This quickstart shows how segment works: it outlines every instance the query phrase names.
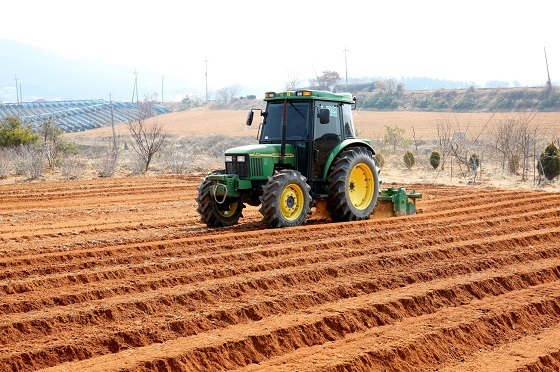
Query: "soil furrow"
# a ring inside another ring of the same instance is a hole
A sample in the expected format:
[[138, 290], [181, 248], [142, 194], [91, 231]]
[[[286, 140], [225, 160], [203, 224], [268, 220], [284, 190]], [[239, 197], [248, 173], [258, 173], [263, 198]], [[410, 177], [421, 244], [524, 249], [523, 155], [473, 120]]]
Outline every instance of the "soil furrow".
[[[541, 327], [557, 323], [550, 318], [560, 316], [560, 296], [557, 281], [502, 295], [473, 301], [460, 307], [460, 316], [456, 307], [438, 308], [424, 314], [420, 306], [411, 311], [407, 306], [399, 307], [400, 312], [392, 313], [384, 306], [385, 301], [354, 299], [340, 303], [334, 308], [324, 306], [309, 313], [298, 313], [278, 319], [263, 319], [259, 325], [260, 332], [250, 332], [254, 325], [250, 323], [242, 324], [189, 337], [182, 337], [159, 344], [136, 348], [134, 360], [130, 360], [126, 351], [69, 364], [65, 367], [93, 370], [110, 366], [121, 369], [166, 370], [225, 370], [261, 363], [258, 369], [267, 370], [270, 366], [263, 364], [266, 360], [306, 348], [333, 343], [335, 348], [341, 340], [347, 342], [355, 340], [355, 349], [360, 351], [359, 355], [339, 361], [334, 369], [359, 368], [376, 370], [406, 368], [436, 368], [442, 358], [459, 358], [462, 354], [474, 352], [477, 348], [513, 339], [524, 333], [537, 330]], [[288, 370], [303, 370], [302, 366], [311, 366], [318, 369], [327, 368], [291, 356], [292, 365], [284, 363], [282, 367]], [[330, 356], [329, 365], [334, 356], [322, 347], [322, 354], [312, 353], [319, 358]], [[408, 332], [406, 342], [402, 342], [403, 332]], [[499, 335], [501, 341], [496, 341], [494, 335]], [[449, 340], [454, 340], [454, 345], [450, 346]], [[410, 294], [402, 294], [406, 298], [410, 298]], [[391, 320], [383, 322], [380, 318]], [[344, 347], [347, 352], [352, 348]]]
[[[418, 235], [420, 230], [425, 235], [430, 236], [430, 232], [437, 232], [437, 236], [453, 236], [457, 234], [448, 234], [447, 230], [457, 228], [457, 224], [462, 224], [463, 228], [458, 232], [465, 235], [479, 232], [486, 234], [482, 229], [495, 228], [495, 224], [507, 223], [508, 227], [531, 217], [540, 223], [543, 219], [556, 216], [559, 212], [555, 207], [534, 212], [517, 213], [515, 217], [488, 217], [484, 219], [466, 219], [467, 222], [457, 221], [455, 223], [438, 225], [438, 219], [431, 220], [429, 226], [418, 226], [416, 221], [407, 230], [405, 226], [397, 231], [390, 226], [382, 227], [378, 225], [375, 226], [379, 241], [387, 241], [388, 235], [393, 236], [399, 234], [409, 236]], [[86, 256], [92, 257], [96, 249], [106, 255], [110, 251], [104, 247], [84, 250], [70, 251], [60, 253], [56, 252], [48, 254], [0, 259], [0, 267], [4, 266], [6, 268], [19, 265], [23, 267], [30, 266], [37, 268], [41, 261], [50, 263], [45, 271], [36, 273], [36, 275], [45, 275], [53, 272], [52, 260], [64, 261], [64, 265], [58, 267], [63, 272], [79, 270], [80, 267], [72, 268], [68, 267], [68, 263], [74, 260], [81, 260]], [[184, 239], [176, 242], [171, 241], [172, 246], [180, 242], [183, 249], [199, 245], [210, 244], [220, 244], [219, 240], [205, 241], [204, 237], [192, 240]], [[370, 224], [360, 225], [354, 226], [347, 226], [357, 234], [371, 232]], [[246, 239], [253, 239], [253, 244], [266, 245], [266, 241], [260, 240], [252, 234], [247, 234]], [[126, 262], [131, 262], [130, 252], [125, 248], [117, 246], [117, 250], [127, 255]], [[0, 275], [0, 279], [9, 279], [10, 270], [6, 270]], [[148, 242], [143, 244], [146, 249], [146, 254], [150, 254], [151, 247]], [[165, 248], [165, 242], [157, 242], [160, 248]], [[225, 243], [231, 245], [231, 239], [223, 239]], [[270, 236], [270, 242], [276, 241], [275, 236]], [[26, 275], [34, 275], [26, 270]], [[470, 225], [474, 225], [471, 229], [465, 228]], [[369, 241], [375, 237], [368, 237]], [[363, 231], [357, 231], [362, 227]], [[110, 255], [107, 259], [113, 259]], [[249, 247], [251, 242], [247, 241]], [[143, 259], [141, 256], [136, 259]], [[24, 261], [28, 265], [23, 265]]]
[[560, 295], [560, 192], [497, 189], [492, 187], [409, 184], [399, 186], [424, 193], [417, 203], [418, 215], [337, 223], [313, 214], [306, 225], [287, 229], [265, 229], [257, 207], [246, 206], [239, 224], [223, 228], [205, 228], [196, 211], [196, 191], [204, 174], [141, 176], [61, 182], [34, 182], [0, 186], [0, 370], [21, 371], [51, 367], [55, 370], [299, 370], [482, 370], [557, 370], [559, 365]]
[[[133, 321], [122, 318], [115, 312], [111, 311], [112, 307], [95, 310], [101, 319], [92, 319], [73, 311], [74, 317], [70, 323], [86, 325], [86, 333], [97, 336], [104, 333], [104, 329], [91, 329], [93, 324], [115, 323], [114, 327], [118, 329], [112, 336], [107, 336], [96, 342], [90, 340], [88, 350], [103, 350], [107, 352], [114, 352], [115, 345], [120, 345], [119, 349], [142, 346], [176, 337], [204, 332], [221, 327], [258, 320], [275, 315], [282, 315], [303, 310], [297, 304], [306, 304], [314, 306], [343, 301], [348, 298], [363, 298], [373, 293], [378, 297], [387, 295], [383, 293], [387, 288], [396, 290], [388, 295], [394, 297], [396, 293], [403, 293], [403, 299], [399, 297], [377, 308], [382, 314], [375, 314], [374, 318], [380, 321], [377, 325], [387, 324], [379, 320], [389, 315], [387, 322], [398, 320], [402, 317], [415, 316], [435, 311], [442, 307], [457, 306], [473, 300], [521, 289], [549, 282], [560, 281], [560, 260], [536, 261], [526, 265], [522, 272], [516, 272], [512, 266], [500, 269], [476, 270], [479, 274], [472, 276], [462, 276], [446, 281], [446, 283], [456, 283], [444, 289], [440, 283], [446, 277], [443, 270], [421, 274], [423, 281], [413, 280], [414, 274], [400, 274], [409, 276], [401, 279], [388, 273], [389, 285], [384, 287], [373, 282], [346, 284], [339, 289], [326, 285], [322, 294], [316, 288], [311, 296], [307, 294], [310, 289], [302, 289], [299, 294], [290, 298], [273, 298], [266, 296], [260, 305], [252, 293], [254, 308], [243, 307], [227, 310], [228, 299], [217, 299], [221, 292], [197, 296], [204, 303], [223, 310], [218, 311], [197, 309], [193, 300], [189, 304], [189, 309], [181, 310], [182, 317], [192, 318], [170, 321], [164, 314], [176, 314], [177, 299], [151, 303], [142, 302], [142, 308], [136, 302], [137, 310], [129, 309], [125, 312], [133, 317]], [[72, 333], [65, 337], [66, 329], [56, 329], [56, 324], [42, 324], [38, 318], [35, 324], [18, 322], [12, 325], [13, 329], [21, 330], [29, 334], [37, 334], [42, 329], [54, 329], [59, 337], [70, 340], [76, 338]], [[426, 287], [428, 291], [410, 299], [403, 288], [407, 287], [411, 291], [416, 287]], [[150, 316], [151, 322], [160, 325], [151, 329], [143, 325], [137, 330], [137, 320]], [[65, 345], [54, 347], [53, 354], [60, 354], [59, 348], [74, 350], [79, 350], [79, 345]], [[154, 309], [163, 309], [162, 321], [157, 323], [158, 315]], [[17, 334], [12, 341], [25, 339], [24, 334]], [[117, 311], [122, 310], [122, 305], [115, 305]], [[47, 345], [50, 343], [40, 340], [39, 344]], [[170, 331], [171, 335], [164, 336], [166, 330]], [[242, 289], [238, 294], [248, 295]], [[107, 349], [106, 345], [112, 345], [113, 350]], [[273, 289], [280, 290], [282, 286], [278, 285]], [[466, 270], [472, 274], [475, 270]], [[425, 270], [430, 270], [428, 264]], [[200, 317], [200, 312], [206, 315]]]
[[[104, 283], [103, 289], [97, 288], [93, 289], [88, 285], [77, 285], [73, 291], [71, 287], [64, 287], [63, 293], [52, 292], [51, 296], [46, 296], [42, 293], [32, 293], [27, 296], [17, 295], [16, 301], [11, 301], [9, 295], [0, 306], [0, 313], [24, 312], [43, 308], [110, 298], [118, 295], [138, 293], [147, 288], [169, 287], [186, 282], [191, 283], [198, 280], [198, 275], [203, 280], [214, 279], [293, 267], [303, 267], [320, 262], [324, 262], [328, 266], [338, 267], [336, 259], [342, 257], [351, 257], [353, 261], [357, 263], [353, 270], [362, 270], [377, 266], [384, 267], [388, 265], [411, 264], [418, 264], [426, 260], [435, 260], [453, 257], [464, 257], [477, 252], [491, 253], [497, 243], [509, 247], [533, 245], [542, 240], [542, 234], [560, 237], [560, 228], [552, 228], [548, 230], [531, 231], [521, 234], [515, 234], [515, 240], [510, 240], [509, 236], [494, 237], [490, 242], [486, 237], [440, 246], [430, 247], [424, 244], [421, 248], [413, 249], [400, 244], [376, 247], [364, 245], [359, 242], [354, 242], [356, 251], [345, 245], [338, 245], [342, 251], [336, 257], [335, 252], [330, 252], [332, 243], [315, 243], [327, 250], [326, 254], [310, 256], [300, 254], [300, 258], [296, 257], [289, 257], [285, 260], [281, 260], [277, 257], [264, 262], [258, 262], [238, 267], [229, 264], [224, 267], [204, 267], [197, 272], [194, 268], [185, 275], [169, 275], [163, 274], [163, 279], [158, 282], [155, 277], [149, 277], [152, 281], [144, 284], [140, 281], [123, 280], [123, 284], [112, 285], [111, 282]], [[380, 255], [372, 261], [364, 258], [373, 255]], [[9, 287], [5, 289], [6, 293], [10, 291]]]

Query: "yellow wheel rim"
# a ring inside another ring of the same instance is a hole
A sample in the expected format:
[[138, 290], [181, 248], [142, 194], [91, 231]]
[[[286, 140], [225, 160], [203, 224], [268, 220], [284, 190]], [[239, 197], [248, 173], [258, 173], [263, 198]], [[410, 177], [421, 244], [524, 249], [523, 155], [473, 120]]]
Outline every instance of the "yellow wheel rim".
[[289, 221], [293, 221], [297, 219], [301, 214], [304, 209], [304, 194], [302, 189], [296, 184], [289, 184], [282, 192], [280, 202], [280, 206], [281, 212], [284, 218]]
[[374, 189], [374, 179], [372, 171], [370, 167], [363, 163], [360, 163], [353, 167], [350, 173], [348, 185], [348, 194], [351, 202], [358, 210], [365, 210], [371, 203], [373, 199], [375, 190]]
[[238, 207], [238, 202], [233, 202], [228, 204], [229, 208], [226, 210], [219, 210], [219, 213], [224, 217], [230, 217], [234, 215]]

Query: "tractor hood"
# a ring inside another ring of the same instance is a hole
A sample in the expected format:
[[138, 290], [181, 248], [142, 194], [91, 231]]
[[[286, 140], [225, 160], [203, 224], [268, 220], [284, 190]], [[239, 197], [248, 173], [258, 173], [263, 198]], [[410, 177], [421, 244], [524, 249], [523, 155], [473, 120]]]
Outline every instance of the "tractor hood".
[[[264, 180], [273, 175], [277, 164], [281, 161], [281, 144], [259, 144], [257, 145], [249, 145], [232, 148], [225, 151], [225, 163], [226, 167], [225, 171], [226, 175], [230, 175], [234, 174], [241, 179], [260, 180]], [[295, 162], [294, 149], [293, 145], [287, 144], [284, 164], [288, 166], [294, 166]]]
[[[267, 157], [276, 158], [280, 159], [281, 145], [279, 144], [258, 144], [254, 145], [248, 145], [232, 148], [225, 151], [225, 155], [249, 155], [249, 157]], [[287, 159], [293, 159], [294, 155], [294, 147], [290, 144], [286, 144], [286, 159], [289, 164], [291, 162]]]

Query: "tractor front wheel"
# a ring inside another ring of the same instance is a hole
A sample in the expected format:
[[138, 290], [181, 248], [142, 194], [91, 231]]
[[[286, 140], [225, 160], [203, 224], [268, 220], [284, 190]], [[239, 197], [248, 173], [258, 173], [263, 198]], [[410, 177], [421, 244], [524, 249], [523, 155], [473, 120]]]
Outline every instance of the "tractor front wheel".
[[263, 187], [263, 194], [260, 198], [261, 204], [260, 212], [263, 216], [263, 220], [266, 225], [271, 228], [298, 226], [306, 222], [307, 214], [310, 214], [310, 188], [305, 177], [300, 172], [293, 170], [283, 170], [271, 177], [269, 177], [268, 181]]
[[328, 178], [328, 192], [327, 209], [330, 213], [332, 219], [336, 221], [352, 221], [369, 219], [377, 202], [379, 191], [379, 179], [378, 170], [372, 155], [370, 151], [362, 147], [349, 148], [341, 152], [332, 163]]
[[198, 205], [197, 211], [201, 217], [201, 221], [209, 227], [220, 227], [235, 225], [242, 216], [242, 211], [245, 206], [242, 202], [235, 198], [216, 196], [213, 189], [215, 184], [211, 181], [205, 179], [198, 188], [198, 195], [196, 198]]

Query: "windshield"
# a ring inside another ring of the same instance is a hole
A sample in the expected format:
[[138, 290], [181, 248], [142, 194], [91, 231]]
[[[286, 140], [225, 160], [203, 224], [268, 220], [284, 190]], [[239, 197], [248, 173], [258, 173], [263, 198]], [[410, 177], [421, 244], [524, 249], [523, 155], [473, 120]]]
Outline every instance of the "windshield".
[[[295, 140], [308, 139], [309, 117], [310, 105], [309, 101], [299, 102], [288, 101], [287, 106], [287, 115], [286, 140]], [[261, 137], [262, 141], [281, 140], [281, 128], [283, 116], [284, 102], [273, 102], [268, 105], [265, 119], [263, 126]]]

